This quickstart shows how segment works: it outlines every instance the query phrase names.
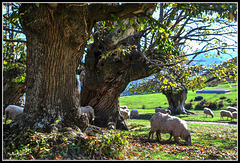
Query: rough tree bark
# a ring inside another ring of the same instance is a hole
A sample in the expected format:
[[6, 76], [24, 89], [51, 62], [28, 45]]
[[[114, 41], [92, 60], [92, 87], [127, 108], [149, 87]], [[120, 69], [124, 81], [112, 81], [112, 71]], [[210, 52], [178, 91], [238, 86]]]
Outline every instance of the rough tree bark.
[[136, 14], [140, 12], [145, 12], [145, 10], [154, 5], [144, 4], [130, 4], [113, 6], [106, 4], [94, 4], [90, 5], [86, 4], [57, 4], [53, 3], [36, 5], [23, 3], [20, 8], [21, 22], [27, 41], [27, 48], [26, 91], [26, 100], [24, 112], [12, 125], [19, 129], [26, 128], [38, 129], [45, 132], [51, 132], [56, 126], [56, 120], [60, 120], [58, 124], [60, 128], [65, 126], [76, 127], [84, 130], [88, 124], [88, 118], [80, 112], [80, 96], [78, 88], [78, 82], [76, 76], [76, 70], [82, 57], [85, 46], [95, 22], [99, 20], [109, 20], [111, 13], [115, 14], [120, 17], [124, 18], [132, 14]]
[[186, 111], [184, 104], [185, 106], [185, 102], [187, 98], [187, 89], [183, 88], [177, 93], [172, 93], [175, 91], [163, 91], [163, 93], [167, 98], [169, 106], [169, 108], [171, 111], [171, 113], [176, 115], [181, 114], [185, 114], [187, 113], [187, 109]]
[[[29, 126], [35, 129], [41, 129], [47, 131], [51, 131], [56, 120], [60, 120], [62, 125], [72, 126], [74, 125], [82, 129], [87, 128], [87, 122], [83, 114], [80, 113], [80, 107], [78, 83], [76, 76], [76, 70], [82, 57], [83, 51], [90, 33], [91, 27], [91, 23], [86, 19], [88, 16], [88, 12], [85, 7], [68, 7], [64, 4], [54, 5], [42, 4], [38, 7], [34, 4], [22, 4], [20, 11], [22, 15], [21, 23], [27, 39], [27, 53], [26, 86], [26, 102], [23, 117], [23, 126]], [[76, 121], [71, 120], [76, 119]]]
[[84, 106], [89, 105], [93, 107], [95, 112], [95, 125], [100, 126], [107, 126], [111, 122], [117, 123], [116, 126], [120, 129], [127, 129], [127, 127], [123, 120], [115, 119], [117, 110], [119, 114], [119, 103], [118, 99], [129, 83], [131, 81], [146, 77], [150, 75], [154, 72], [154, 68], [149, 68], [149, 64], [145, 60], [141, 58], [137, 51], [132, 51], [129, 55], [124, 55], [120, 52], [115, 52], [110, 56], [105, 59], [101, 57], [103, 49], [108, 49], [106, 44], [104, 44], [100, 41], [95, 41], [91, 46], [89, 51], [85, 59], [86, 64], [84, 80], [80, 82], [84, 83], [81, 88], [81, 105]]

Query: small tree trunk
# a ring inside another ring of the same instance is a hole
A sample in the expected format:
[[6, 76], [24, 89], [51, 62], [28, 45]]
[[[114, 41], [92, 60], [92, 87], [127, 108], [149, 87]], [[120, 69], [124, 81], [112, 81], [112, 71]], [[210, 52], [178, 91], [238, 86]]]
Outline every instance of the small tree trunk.
[[170, 109], [172, 114], [177, 114], [175, 115], [182, 114], [186, 114], [187, 112], [184, 105], [187, 98], [187, 89], [183, 88], [180, 92], [176, 93], [172, 93], [171, 91], [163, 91], [163, 94], [166, 95], [169, 105], [169, 109]]

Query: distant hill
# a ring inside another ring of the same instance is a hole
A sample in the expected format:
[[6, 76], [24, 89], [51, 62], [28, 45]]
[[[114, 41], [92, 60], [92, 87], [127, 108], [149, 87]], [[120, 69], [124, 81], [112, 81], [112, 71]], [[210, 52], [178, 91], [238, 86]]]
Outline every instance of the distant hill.
[[[214, 58], [212, 57], [206, 58], [204, 52], [203, 54], [199, 54], [194, 60], [195, 61], [191, 62], [191, 65], [198, 64], [196, 65], [202, 64], [206, 65], [208, 67], [212, 64], [220, 64], [229, 59], [233, 59], [233, 58], [237, 57], [237, 53], [236, 51], [232, 51], [230, 52], [229, 52], [225, 54], [221, 54], [220, 57], [214, 57]], [[213, 54], [213, 52], [209, 52], [208, 54]], [[189, 57], [190, 60], [193, 57]]]

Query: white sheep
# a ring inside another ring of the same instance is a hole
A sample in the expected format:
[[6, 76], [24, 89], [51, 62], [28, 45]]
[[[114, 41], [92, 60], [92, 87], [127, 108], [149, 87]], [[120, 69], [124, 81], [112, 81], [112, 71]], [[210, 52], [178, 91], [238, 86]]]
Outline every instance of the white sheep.
[[130, 120], [130, 113], [129, 109], [122, 109], [120, 106], [120, 114], [125, 118], [129, 118]]
[[159, 112], [167, 114], [171, 114], [171, 111], [169, 109], [159, 108], [161, 107], [156, 107], [155, 109], [155, 113]]
[[191, 134], [187, 127], [187, 126], [186, 122], [177, 117], [168, 115], [169, 114], [163, 114], [159, 112], [157, 113], [155, 113], [150, 120], [151, 124], [151, 130], [150, 130], [148, 139], [150, 139], [150, 136], [154, 134], [155, 131], [157, 134], [157, 138], [160, 142], [161, 137], [161, 133], [170, 133], [170, 137], [168, 141], [170, 141], [173, 135], [175, 141], [178, 143], [179, 143], [179, 137], [184, 140], [187, 145], [191, 145]]
[[81, 106], [81, 111], [86, 114], [87, 114], [88, 120], [89, 118], [89, 120], [90, 125], [93, 121], [94, 122], [95, 115], [94, 114], [94, 109], [90, 106], [84, 106], [86, 107]]
[[205, 107], [203, 110], [206, 115], [207, 118], [207, 115], [211, 115], [213, 119], [214, 115], [210, 108]]
[[231, 112], [226, 110], [221, 110], [220, 113], [220, 120], [222, 117], [222, 120], [225, 115], [227, 117], [227, 121], [229, 116], [232, 120], [233, 117]]
[[131, 110], [130, 112], [130, 116], [131, 118], [139, 116], [138, 111], [139, 110]]
[[23, 112], [24, 108], [19, 106], [13, 105], [9, 105], [5, 110], [5, 123], [6, 125], [6, 121], [9, 119], [15, 120], [17, 116], [21, 114]]
[[237, 113], [237, 108], [229, 106], [228, 105], [227, 110], [231, 112], [235, 112], [236, 111]]
[[235, 111], [236, 112], [232, 112], [233, 119], [237, 119], [237, 112]]

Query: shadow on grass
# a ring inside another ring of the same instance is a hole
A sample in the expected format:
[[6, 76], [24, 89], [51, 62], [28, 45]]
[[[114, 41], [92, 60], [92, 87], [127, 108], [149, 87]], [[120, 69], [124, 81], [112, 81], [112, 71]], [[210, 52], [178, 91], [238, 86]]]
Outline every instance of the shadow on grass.
[[[128, 128], [131, 130], [133, 130], [135, 128], [141, 127], [145, 127], [145, 125], [139, 125], [141, 124], [135, 125], [136, 124], [132, 125], [130, 125], [132, 126]], [[140, 129], [136, 130], [134, 131], [140, 131], [138, 130]]]

